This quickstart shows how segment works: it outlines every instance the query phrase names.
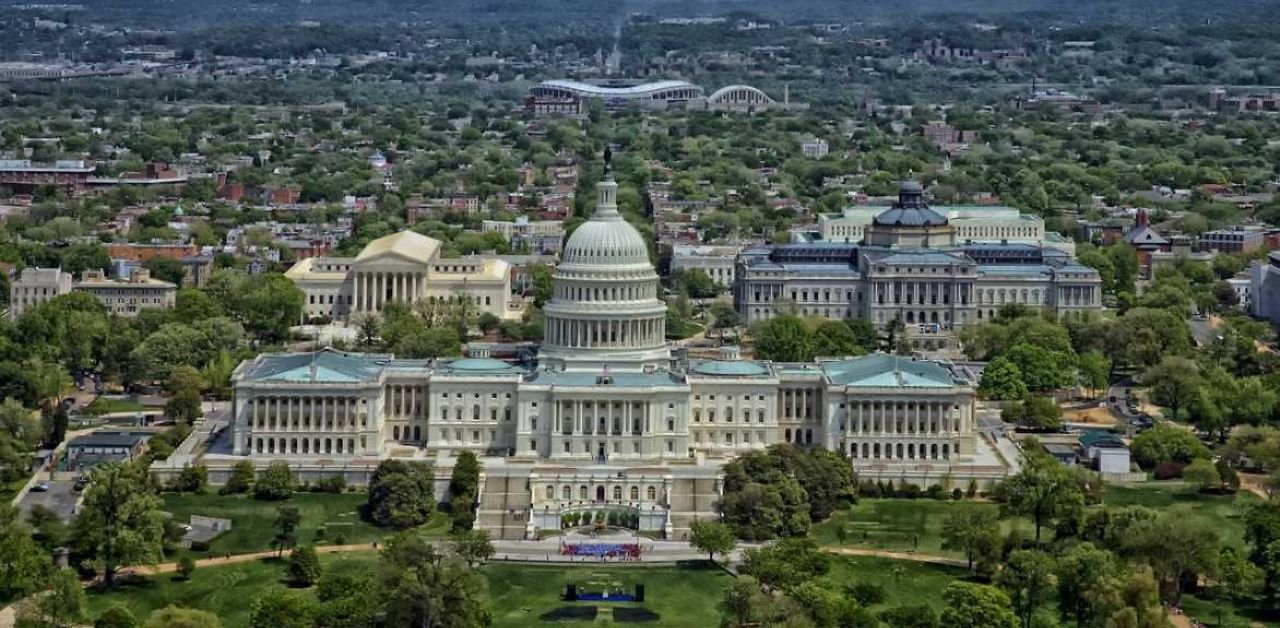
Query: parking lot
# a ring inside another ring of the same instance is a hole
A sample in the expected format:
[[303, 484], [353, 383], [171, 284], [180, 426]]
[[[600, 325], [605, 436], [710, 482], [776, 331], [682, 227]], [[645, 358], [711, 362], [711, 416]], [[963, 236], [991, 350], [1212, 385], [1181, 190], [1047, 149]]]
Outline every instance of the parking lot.
[[74, 516], [76, 503], [81, 494], [74, 490], [75, 480], [70, 474], [65, 474], [65, 479], [48, 480], [46, 473], [41, 473], [42, 478], [37, 482], [48, 485], [47, 491], [30, 490], [21, 500], [18, 505], [24, 514], [28, 512], [37, 505], [43, 506], [51, 510], [65, 521], [70, 521]]

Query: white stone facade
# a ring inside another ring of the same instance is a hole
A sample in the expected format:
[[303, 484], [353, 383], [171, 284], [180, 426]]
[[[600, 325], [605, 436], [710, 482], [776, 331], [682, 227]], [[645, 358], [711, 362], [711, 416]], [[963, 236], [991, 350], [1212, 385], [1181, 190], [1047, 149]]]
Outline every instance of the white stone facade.
[[404, 231], [372, 241], [355, 257], [317, 257], [300, 260], [284, 274], [305, 294], [304, 319], [327, 318], [331, 320], [349, 320], [353, 314], [381, 312], [390, 302], [412, 303], [424, 302], [456, 305], [464, 300], [474, 313], [487, 312], [504, 319], [518, 319], [521, 313], [511, 302], [511, 265], [501, 259], [480, 257], [440, 258], [440, 242], [412, 231]]
[[840, 450], [856, 468], [925, 470], [926, 477], [961, 476], [974, 459], [973, 410], [975, 382], [964, 371], [947, 365], [881, 354], [802, 365], [730, 360], [675, 364], [663, 338], [665, 315], [645, 242], [615, 211], [612, 180], [601, 184], [598, 212], [569, 238], [564, 262], [555, 273], [555, 293], [544, 310], [549, 328], [536, 367], [482, 358], [425, 361], [327, 350], [311, 353], [264, 355], [241, 364], [233, 375], [235, 396], [231, 451], [221, 462], [285, 460], [311, 474], [325, 466], [360, 478], [385, 457], [432, 461], [443, 478], [453, 454], [465, 449], [480, 454], [484, 468], [477, 522], [500, 538], [532, 538], [543, 528], [559, 528], [562, 515], [589, 509], [621, 508], [637, 516], [641, 528], [684, 539], [693, 519], [712, 517], [720, 492], [720, 466], [735, 456], [781, 442]]

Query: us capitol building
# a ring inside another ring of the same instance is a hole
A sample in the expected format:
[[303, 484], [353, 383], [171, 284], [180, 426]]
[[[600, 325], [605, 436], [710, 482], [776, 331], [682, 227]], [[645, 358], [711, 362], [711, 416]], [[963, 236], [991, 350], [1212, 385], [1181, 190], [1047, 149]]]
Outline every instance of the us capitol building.
[[483, 468], [476, 523], [500, 539], [536, 538], [540, 529], [559, 529], [561, 515], [581, 510], [628, 509], [639, 515], [640, 529], [661, 532], [668, 538], [684, 539], [694, 518], [713, 518], [721, 490], [721, 466], [736, 455], [783, 442], [843, 451], [863, 478], [965, 487], [971, 478], [983, 486], [1005, 474], [998, 456], [975, 435], [975, 377], [954, 365], [883, 354], [792, 364], [732, 359], [686, 362], [674, 360], [665, 339], [665, 308], [644, 238], [617, 212], [615, 183], [610, 175], [599, 186], [596, 214], [570, 236], [554, 276], [554, 294], [544, 307], [546, 328], [536, 367], [529, 368], [481, 356], [434, 360], [406, 360], [387, 355], [345, 353], [330, 349], [304, 353], [261, 355], [235, 369], [232, 423], [199, 458], [174, 457], [167, 470], [199, 460], [217, 482], [238, 461], [288, 461], [306, 481], [341, 473], [354, 483], [364, 483], [380, 459], [422, 460], [433, 465], [442, 496], [457, 452], [469, 450], [480, 455]]

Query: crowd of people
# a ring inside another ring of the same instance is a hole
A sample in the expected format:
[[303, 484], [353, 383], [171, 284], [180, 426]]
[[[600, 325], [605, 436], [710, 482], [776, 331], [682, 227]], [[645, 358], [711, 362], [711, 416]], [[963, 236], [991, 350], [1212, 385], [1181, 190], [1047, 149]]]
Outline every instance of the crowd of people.
[[561, 549], [561, 555], [574, 556], [593, 557], [605, 559], [610, 558], [620, 558], [626, 560], [639, 560], [641, 555], [641, 547], [639, 543], [581, 543], [577, 544], [562, 544]]

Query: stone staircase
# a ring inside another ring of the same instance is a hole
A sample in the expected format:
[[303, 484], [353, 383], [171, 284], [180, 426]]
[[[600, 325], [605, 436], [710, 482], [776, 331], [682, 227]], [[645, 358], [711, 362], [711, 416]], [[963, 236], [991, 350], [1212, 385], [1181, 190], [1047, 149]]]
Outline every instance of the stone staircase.
[[526, 525], [531, 504], [531, 497], [527, 479], [485, 474], [482, 478], [481, 497], [477, 513], [476, 528], [487, 530], [494, 540], [517, 540], [525, 538]]

